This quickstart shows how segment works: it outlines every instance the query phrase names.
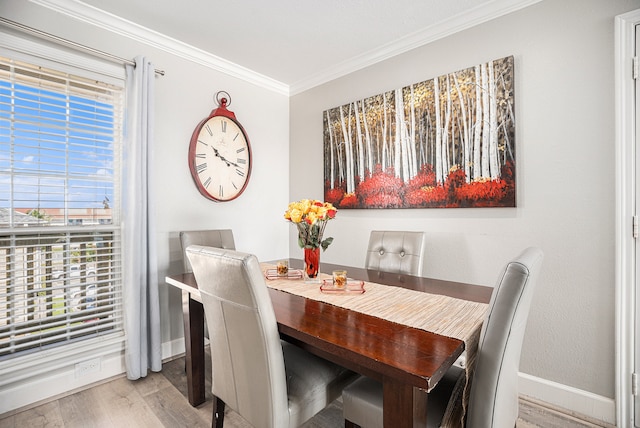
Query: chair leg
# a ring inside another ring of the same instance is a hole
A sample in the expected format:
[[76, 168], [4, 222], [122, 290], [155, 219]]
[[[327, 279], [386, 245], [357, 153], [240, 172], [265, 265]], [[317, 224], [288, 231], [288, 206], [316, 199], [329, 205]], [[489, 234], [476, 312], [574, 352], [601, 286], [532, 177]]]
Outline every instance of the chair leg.
[[344, 423], [345, 428], [360, 428], [360, 426], [346, 419], [345, 418]]
[[224, 401], [217, 397], [214, 397], [213, 410], [212, 424], [212, 428], [223, 428], [225, 403]]

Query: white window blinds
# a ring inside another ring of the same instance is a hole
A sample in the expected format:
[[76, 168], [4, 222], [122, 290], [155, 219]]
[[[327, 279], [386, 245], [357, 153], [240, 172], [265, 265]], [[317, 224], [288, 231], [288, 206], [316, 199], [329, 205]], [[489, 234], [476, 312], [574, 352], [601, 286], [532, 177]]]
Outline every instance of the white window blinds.
[[0, 56], [0, 360], [80, 340], [122, 331], [120, 218], [119, 214], [121, 141], [124, 91], [122, 87], [17, 61]]

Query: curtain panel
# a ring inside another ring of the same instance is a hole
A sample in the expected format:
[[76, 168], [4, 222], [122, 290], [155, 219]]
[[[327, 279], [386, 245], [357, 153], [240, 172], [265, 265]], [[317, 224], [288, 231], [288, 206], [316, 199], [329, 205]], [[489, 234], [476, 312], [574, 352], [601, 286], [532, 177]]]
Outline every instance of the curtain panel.
[[158, 269], [156, 245], [154, 193], [152, 188], [153, 162], [154, 94], [154, 68], [148, 60], [140, 56], [135, 59], [135, 66], [126, 65], [127, 91], [127, 107], [123, 155], [122, 220], [123, 227], [124, 283], [123, 287], [126, 342], [125, 359], [128, 378], [134, 380], [147, 375], [148, 369], [159, 372], [162, 368], [158, 281]]

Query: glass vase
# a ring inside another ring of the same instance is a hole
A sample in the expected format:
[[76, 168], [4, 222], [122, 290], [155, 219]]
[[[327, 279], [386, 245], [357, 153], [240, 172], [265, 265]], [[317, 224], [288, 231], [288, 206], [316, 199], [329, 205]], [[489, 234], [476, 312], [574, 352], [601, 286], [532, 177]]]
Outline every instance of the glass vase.
[[320, 281], [318, 277], [319, 271], [320, 246], [316, 248], [304, 248], [304, 272], [305, 282], [315, 283]]

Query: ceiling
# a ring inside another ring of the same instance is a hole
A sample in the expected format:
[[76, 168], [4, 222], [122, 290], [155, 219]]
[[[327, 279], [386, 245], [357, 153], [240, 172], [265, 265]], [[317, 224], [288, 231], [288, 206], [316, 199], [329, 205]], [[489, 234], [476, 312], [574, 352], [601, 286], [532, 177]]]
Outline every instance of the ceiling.
[[231, 63], [246, 72], [256, 74], [294, 92], [306, 89], [450, 34], [528, 6], [541, 0], [241, 0], [108, 0], [34, 0], [39, 3], [58, 10], [66, 3], [67, 10], [83, 11], [85, 15], [114, 27], [127, 28], [150, 40], [164, 39], [178, 45], [182, 49], [190, 49], [198, 56], [209, 55]]

